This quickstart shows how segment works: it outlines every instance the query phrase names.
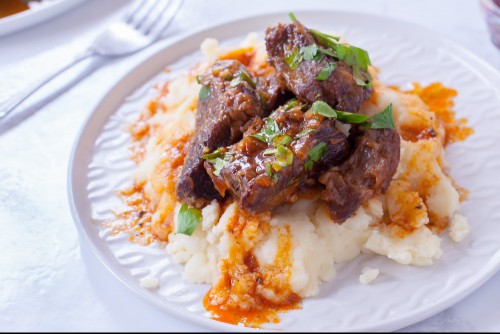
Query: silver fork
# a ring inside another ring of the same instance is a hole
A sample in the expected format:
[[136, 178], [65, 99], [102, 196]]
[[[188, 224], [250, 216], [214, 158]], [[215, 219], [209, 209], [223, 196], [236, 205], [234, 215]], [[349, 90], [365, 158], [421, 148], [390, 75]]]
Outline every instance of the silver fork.
[[4, 105], [0, 107], [0, 119], [4, 117], [30, 96], [43, 86], [62, 73], [83, 60], [92, 57], [111, 57], [115, 58], [129, 55], [141, 50], [150, 45], [159, 39], [174, 17], [181, 6], [184, 0], [138, 0], [131, 5], [124, 17], [119, 21], [112, 24], [100, 35], [96, 39], [83, 53], [78, 56], [70, 63], [48, 76], [33, 86], [7, 101]]

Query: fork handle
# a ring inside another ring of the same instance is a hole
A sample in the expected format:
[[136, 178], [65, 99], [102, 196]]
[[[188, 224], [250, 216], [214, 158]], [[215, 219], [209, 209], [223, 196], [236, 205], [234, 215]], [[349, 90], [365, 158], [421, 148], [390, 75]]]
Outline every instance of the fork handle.
[[94, 51], [88, 50], [76, 57], [69, 63], [37, 83], [31, 87], [9, 99], [5, 104], [0, 107], [0, 120], [12, 111], [19, 105], [38, 90], [59, 75], [83, 60], [87, 58], [91, 57], [95, 55]]

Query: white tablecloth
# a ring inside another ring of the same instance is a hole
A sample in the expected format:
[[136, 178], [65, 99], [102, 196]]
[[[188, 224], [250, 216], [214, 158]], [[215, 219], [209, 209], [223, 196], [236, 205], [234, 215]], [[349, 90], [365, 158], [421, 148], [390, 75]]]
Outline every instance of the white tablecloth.
[[[64, 94], [47, 104], [38, 112], [37, 100], [44, 99], [48, 92], [54, 91], [78, 69], [58, 81], [22, 107], [25, 112], [0, 126], [0, 331], [96, 331], [190, 331], [203, 329], [163, 313], [135, 296], [119, 283], [84, 245], [80, 246], [78, 235], [71, 218], [66, 195], [66, 175], [70, 151], [80, 126], [107, 89], [137, 63], [171, 40], [183, 34], [228, 20], [276, 10], [325, 9], [359, 11], [415, 22], [432, 29], [457, 42], [500, 69], [500, 53], [490, 42], [477, 0], [429, 0], [313, 1], [253, 0], [249, 2], [222, 0], [205, 1], [187, 0], [165, 40], [136, 55], [112, 63], [92, 73]], [[130, 1], [120, 0], [90, 0], [72, 11], [50, 21], [24, 31], [0, 38], [0, 103], [19, 90], [71, 58], [88, 44], [106, 25], [117, 17]], [[403, 330], [434, 331], [456, 331], [461, 330], [500, 331], [500, 274], [497, 274], [474, 293], [446, 311]]]

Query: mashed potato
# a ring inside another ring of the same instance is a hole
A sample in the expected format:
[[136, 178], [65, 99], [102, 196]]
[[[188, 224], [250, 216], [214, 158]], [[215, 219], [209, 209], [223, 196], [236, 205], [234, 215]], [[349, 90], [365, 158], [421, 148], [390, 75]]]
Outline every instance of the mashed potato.
[[[374, 80], [373, 97], [362, 106], [361, 113], [373, 115], [392, 103], [396, 129], [402, 135], [400, 164], [387, 193], [370, 200], [341, 225], [333, 223], [323, 203], [317, 199], [301, 200], [292, 205], [279, 208], [272, 213], [244, 218], [236, 203], [223, 206], [214, 201], [202, 210], [203, 219], [191, 236], [176, 233], [177, 213], [181, 205], [174, 196], [175, 181], [180, 172], [190, 136], [193, 132], [199, 86], [194, 75], [203, 71], [211, 61], [229, 52], [219, 47], [216, 40], [206, 40], [201, 47], [206, 59], [185, 74], [159, 88], [159, 95], [131, 128], [133, 142], [132, 157], [138, 162], [134, 191], [127, 193], [127, 203], [133, 206], [132, 196], [138, 196], [146, 214], [141, 228], [148, 229], [153, 238], [168, 241], [166, 249], [174, 261], [185, 264], [184, 277], [191, 282], [212, 284], [213, 288], [207, 293], [208, 306], [225, 304], [227, 310], [253, 311], [262, 309], [261, 300], [279, 306], [288, 301], [317, 295], [321, 282], [333, 280], [336, 274], [335, 264], [352, 260], [362, 253], [375, 253], [405, 265], [429, 266], [442, 256], [440, 232], [451, 224], [450, 237], [457, 242], [463, 241], [469, 230], [467, 220], [459, 211], [461, 194], [447, 174], [444, 147], [449, 136], [438, 116], [415, 92], [409, 93], [382, 85], [376, 78], [376, 70], [370, 69]], [[265, 66], [266, 54], [262, 42], [252, 33], [244, 43], [242, 49], [230, 52], [252, 52], [254, 64]], [[361, 283], [367, 283], [376, 278], [379, 272], [369, 271], [360, 276]], [[259, 278], [246, 269], [249, 260], [259, 263]], [[246, 324], [253, 324], [247, 312]]]

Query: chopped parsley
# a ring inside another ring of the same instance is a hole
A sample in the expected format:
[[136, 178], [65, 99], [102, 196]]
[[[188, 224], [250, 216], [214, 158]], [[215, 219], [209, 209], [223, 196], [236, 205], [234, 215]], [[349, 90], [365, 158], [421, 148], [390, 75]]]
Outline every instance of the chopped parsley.
[[199, 92], [199, 100], [202, 101], [207, 99], [211, 96], [210, 89], [206, 86], [202, 86]]
[[327, 150], [327, 144], [323, 142], [321, 142], [309, 150], [308, 155], [309, 159], [305, 164], [304, 166], [305, 170], [309, 170], [312, 168], [313, 164], [317, 162], [323, 157]]
[[324, 66], [319, 74], [315, 79], [316, 80], [320, 81], [324, 81], [328, 79], [335, 69], [337, 65], [337, 63], [333, 62], [335, 63], [329, 63]]
[[196, 228], [202, 220], [202, 214], [200, 210], [193, 208], [189, 208], [187, 204], [183, 204], [180, 209], [178, 215], [178, 219], [177, 223], [176, 234], [184, 234], [190, 236], [192, 235]]
[[294, 70], [295, 69], [297, 68], [302, 60], [302, 56], [300, 53], [298, 48], [294, 48], [293, 50], [285, 55], [285, 61], [290, 68]]
[[339, 121], [344, 123], [359, 124], [368, 128], [377, 129], [383, 129], [385, 128], [394, 129], [394, 124], [392, 112], [392, 104], [390, 104], [381, 112], [371, 117], [366, 115], [351, 113], [334, 109], [323, 101], [315, 101], [311, 108], [312, 114], [318, 114], [330, 118], [335, 118]]
[[269, 161], [267, 164], [266, 172], [269, 177], [275, 182], [277, 182], [279, 178], [278, 174], [277, 173], [273, 173], [272, 166], [272, 165]]
[[265, 124], [261, 131], [255, 134], [251, 135], [253, 137], [263, 142], [270, 143], [274, 142], [273, 141], [275, 136], [278, 135], [280, 130], [278, 125], [275, 120], [268, 116], [265, 120]]
[[[313, 29], [308, 30], [324, 48], [314, 45], [301, 48], [302, 50], [294, 49], [295, 52], [291, 68], [295, 69], [302, 60], [321, 60], [324, 55], [336, 58], [343, 61], [353, 69], [353, 78], [358, 85], [364, 87], [371, 87], [371, 77], [368, 72], [368, 67], [371, 63], [369, 55], [367, 51], [361, 48], [352, 45], [348, 45], [339, 43], [340, 39], [339, 37], [323, 33]], [[320, 81], [325, 80], [330, 76], [334, 69], [329, 70], [326, 66], [315, 79]], [[293, 22], [297, 22], [297, 18], [291, 12], [289, 15]], [[366, 72], [366, 82], [363, 78], [361, 70]]]
[[315, 131], [315, 129], [305, 128], [307, 129], [305, 129], [298, 134], [297, 133], [296, 138], [301, 138], [305, 136], [311, 132]]
[[277, 135], [279, 136], [275, 136], [273, 140], [273, 144], [276, 146], [281, 145], [285, 145], [285, 146], [292, 142], [294, 140], [291, 136], [285, 135]]
[[254, 88], [256, 87], [256, 84], [252, 79], [249, 74], [242, 70], [242, 71], [239, 72], [239, 75], [230, 82], [230, 86], [233, 87], [237, 86], [240, 83], [244, 81], [245, 81], [250, 84], [251, 87]]
[[202, 158], [206, 160], [210, 163], [214, 165], [214, 169], [213, 173], [215, 176], [219, 176], [221, 171], [225, 166], [227, 163], [231, 161], [232, 157], [232, 153], [230, 152], [223, 153], [221, 149], [219, 147], [218, 149], [211, 153], [202, 155]]
[[210, 89], [210, 87], [208, 86], [203, 85], [201, 81], [201, 77], [200, 75], [196, 75], [196, 80], [198, 84], [202, 85], [202, 86], [199, 92], [199, 100], [201, 101], [205, 100], [209, 98], [211, 94]]
[[278, 145], [275, 151], [275, 155], [276, 161], [272, 163], [272, 166], [274, 170], [279, 171], [281, 168], [286, 167], [292, 164], [294, 156], [292, 151], [284, 146], [282, 145]]
[[372, 120], [371, 123], [369, 123], [368, 127], [372, 129], [386, 129], [384, 128], [394, 129], [394, 124], [392, 108], [392, 103], [391, 103], [381, 112], [372, 116]]
[[284, 107], [284, 110], [287, 111], [294, 107], [298, 104], [298, 102], [296, 98], [293, 98], [286, 102], [286, 103]]
[[312, 106], [311, 109], [313, 114], [317, 114], [330, 118], [337, 118], [337, 114], [336, 110], [330, 107], [326, 102], [322, 101], [315, 101]]

